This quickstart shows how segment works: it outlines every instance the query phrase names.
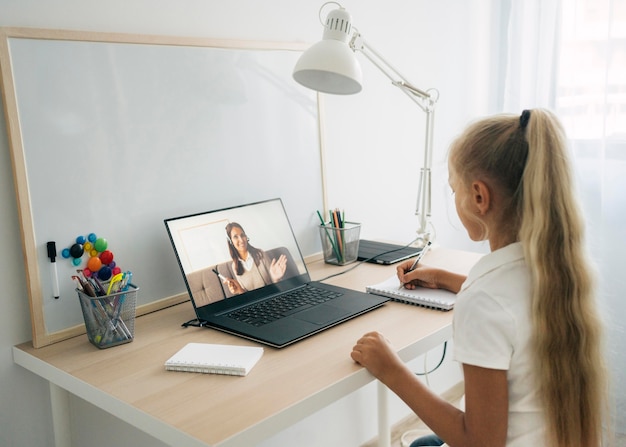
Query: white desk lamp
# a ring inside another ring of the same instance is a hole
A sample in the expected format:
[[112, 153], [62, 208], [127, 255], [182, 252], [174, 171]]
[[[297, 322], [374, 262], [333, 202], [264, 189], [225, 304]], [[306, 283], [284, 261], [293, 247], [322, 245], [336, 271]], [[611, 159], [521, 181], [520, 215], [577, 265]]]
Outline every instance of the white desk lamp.
[[420, 170], [416, 211], [419, 221], [415, 245], [424, 247], [434, 236], [434, 230], [430, 221], [431, 211], [431, 174], [433, 139], [434, 108], [439, 96], [437, 90], [431, 89], [424, 91], [413, 86], [394, 68], [377, 53], [362, 37], [357, 29], [353, 27], [350, 14], [337, 2], [326, 2], [320, 9], [320, 22], [322, 10], [327, 4], [334, 4], [340, 7], [328, 13], [324, 27], [323, 39], [304, 52], [297, 62], [293, 72], [294, 79], [305, 87], [321, 92], [335, 94], [352, 94], [360, 92], [362, 87], [362, 72], [354, 52], [359, 51], [390, 79], [393, 85], [397, 87], [421, 108], [426, 114], [424, 163]]

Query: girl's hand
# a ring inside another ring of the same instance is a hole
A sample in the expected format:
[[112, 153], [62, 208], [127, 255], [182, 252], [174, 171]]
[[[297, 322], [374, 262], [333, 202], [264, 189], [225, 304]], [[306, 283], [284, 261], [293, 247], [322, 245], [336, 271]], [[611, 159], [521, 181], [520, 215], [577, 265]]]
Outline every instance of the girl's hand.
[[414, 271], [410, 271], [413, 261], [409, 260], [401, 264], [397, 268], [397, 276], [405, 288], [410, 289], [414, 289], [420, 287], [435, 289], [445, 289], [455, 293], [459, 292], [467, 276], [422, 264], [418, 264]]
[[404, 364], [397, 354], [388, 340], [381, 334], [377, 332], [371, 332], [366, 334], [358, 340], [352, 351], [351, 356], [354, 361], [364, 367], [378, 379], [382, 382], [386, 384], [386, 378], [398, 367], [402, 368]]
[[413, 261], [408, 259], [397, 267], [397, 275], [401, 283], [408, 289], [414, 289], [417, 287], [422, 287], [435, 289], [440, 288], [436, 280], [437, 274], [440, 270], [440, 269], [430, 267], [420, 263], [414, 270], [410, 271]]

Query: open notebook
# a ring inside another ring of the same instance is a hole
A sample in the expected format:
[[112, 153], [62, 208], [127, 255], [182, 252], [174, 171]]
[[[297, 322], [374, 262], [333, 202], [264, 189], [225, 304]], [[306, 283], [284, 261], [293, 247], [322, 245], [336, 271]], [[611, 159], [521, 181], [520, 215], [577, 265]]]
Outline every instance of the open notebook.
[[381, 283], [375, 285], [367, 286], [366, 290], [368, 293], [380, 295], [390, 298], [395, 301], [411, 304], [447, 311], [453, 309], [456, 299], [456, 294], [443, 289], [439, 289], [419, 288], [410, 290], [402, 287], [399, 280], [395, 274]]
[[167, 219], [165, 225], [180, 267], [200, 325], [217, 329], [261, 342], [274, 347], [283, 347], [328, 328], [381, 306], [390, 299], [311, 280], [280, 198], [240, 206]]

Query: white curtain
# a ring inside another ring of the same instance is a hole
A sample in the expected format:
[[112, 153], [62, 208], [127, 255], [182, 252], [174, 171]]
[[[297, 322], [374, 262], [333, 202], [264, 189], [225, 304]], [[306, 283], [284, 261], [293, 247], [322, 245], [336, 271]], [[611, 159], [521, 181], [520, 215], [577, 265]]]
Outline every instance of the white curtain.
[[556, 25], [559, 20], [559, 0], [512, 0], [511, 4], [506, 37], [507, 45], [507, 62], [505, 78], [505, 86], [503, 106], [505, 112], [521, 111], [526, 108], [541, 107], [552, 108], [554, 100], [554, 89], [557, 67], [554, 62], [558, 51], [559, 29]]
[[613, 426], [619, 434], [626, 432], [626, 344], [624, 340], [626, 320], [626, 181], [626, 0], [511, 0], [508, 20], [507, 51], [508, 58], [503, 96], [504, 111], [511, 112], [534, 107], [546, 107], [556, 111], [565, 126], [574, 156], [577, 173], [577, 188], [586, 217], [588, 240], [591, 255], [598, 269], [602, 309], [608, 323], [608, 360], [612, 375], [614, 417]]

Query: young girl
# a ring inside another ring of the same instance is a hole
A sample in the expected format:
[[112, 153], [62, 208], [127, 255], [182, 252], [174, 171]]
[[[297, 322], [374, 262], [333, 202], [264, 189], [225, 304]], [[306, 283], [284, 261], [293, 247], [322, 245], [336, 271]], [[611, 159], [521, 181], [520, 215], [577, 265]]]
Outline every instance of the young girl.
[[[592, 273], [585, 255], [583, 222], [575, 197], [564, 132], [556, 117], [545, 109], [524, 110], [521, 116], [499, 115], [479, 121], [469, 127], [452, 145], [449, 155], [449, 182], [454, 194], [457, 214], [473, 241], [489, 240], [491, 251], [473, 267], [467, 278], [423, 265], [410, 272], [411, 261], [398, 266], [398, 277], [407, 288], [424, 287], [448, 289], [458, 294], [454, 315], [454, 358], [462, 364], [465, 389], [465, 412], [457, 409], [427, 389], [403, 363], [383, 335], [369, 332], [353, 348], [352, 357], [400, 397], [449, 446], [516, 446], [599, 447], [602, 441], [602, 424], [606, 406], [605, 372], [601, 342], [601, 323], [596, 310]], [[412, 446], [422, 445], [418, 439]]]

